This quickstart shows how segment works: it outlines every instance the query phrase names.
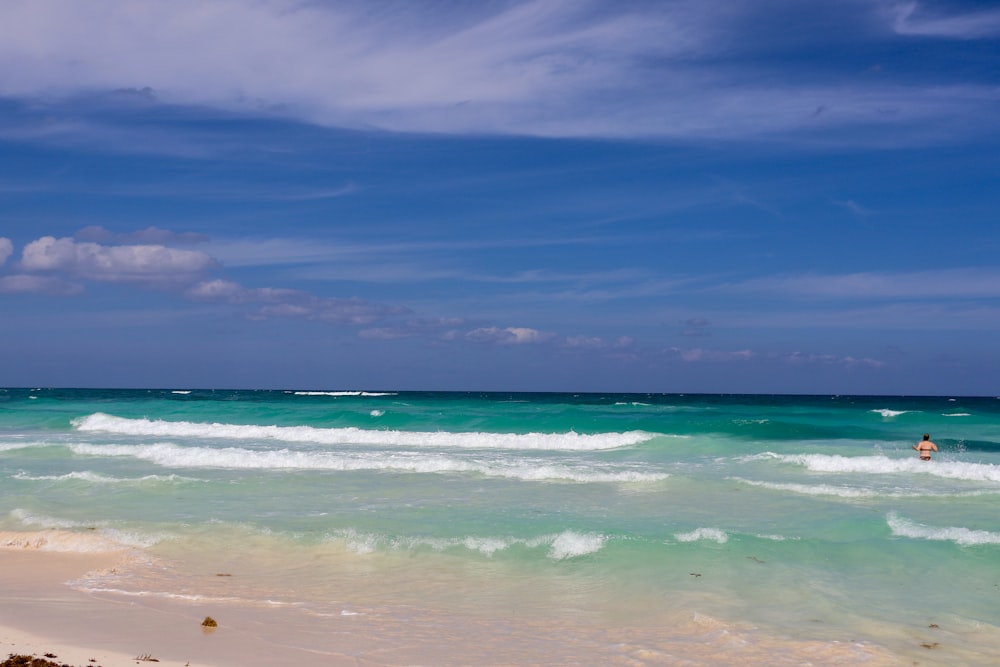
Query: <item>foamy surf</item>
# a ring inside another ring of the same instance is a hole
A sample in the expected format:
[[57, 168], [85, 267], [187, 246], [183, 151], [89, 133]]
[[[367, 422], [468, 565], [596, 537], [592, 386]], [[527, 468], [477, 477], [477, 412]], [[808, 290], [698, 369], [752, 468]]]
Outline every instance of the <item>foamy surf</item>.
[[23, 551], [41, 551], [62, 553], [101, 554], [123, 552], [133, 547], [118, 540], [114, 537], [94, 532], [77, 532], [56, 529], [33, 532], [22, 532], [0, 531], [0, 549]]
[[718, 528], [706, 527], [702, 527], [692, 531], [679, 533], [674, 534], [674, 538], [680, 542], [689, 542], [708, 541], [720, 544], [724, 544], [728, 542], [729, 536], [726, 532]]
[[419, 448], [508, 449], [583, 451], [613, 449], [635, 445], [653, 438], [655, 434], [638, 431], [618, 433], [581, 434], [575, 432], [555, 433], [529, 433], [525, 434], [481, 432], [458, 433], [437, 431], [425, 432], [359, 429], [355, 427], [341, 428], [319, 428], [307, 426], [248, 425], [122, 418], [102, 413], [95, 413], [72, 421], [74, 426], [81, 432], [100, 432], [137, 436], [257, 440], [351, 446], [396, 446]]
[[330, 541], [343, 543], [350, 550], [360, 554], [370, 554], [381, 550], [411, 552], [426, 549], [439, 552], [455, 550], [466, 550], [490, 557], [515, 548], [530, 550], [545, 550], [547, 558], [558, 561], [576, 558], [595, 553], [604, 548], [608, 538], [602, 534], [580, 532], [571, 530], [530, 538], [475, 536], [452, 538], [437, 538], [417, 536], [387, 536], [344, 529], [330, 536]]
[[298, 396], [316, 396], [339, 397], [377, 397], [394, 396], [398, 394], [389, 392], [347, 391], [293, 391], [292, 394]]
[[880, 415], [884, 418], [889, 419], [897, 417], [907, 413], [912, 412], [907, 410], [895, 410], [883, 408], [884, 409], [875, 409], [870, 411]]
[[803, 466], [814, 472], [835, 473], [857, 473], [877, 475], [896, 474], [924, 474], [939, 477], [958, 480], [1000, 482], [1000, 465], [946, 461], [938, 459], [930, 462], [921, 461], [915, 457], [899, 458], [892, 458], [885, 456], [868, 456], [854, 457], [816, 454], [784, 455], [770, 454], [775, 458], [784, 462]]
[[976, 530], [963, 527], [936, 527], [918, 523], [902, 517], [895, 512], [887, 514], [886, 521], [895, 536], [934, 541], [948, 541], [960, 546], [1000, 545], [1000, 533], [983, 530]]
[[[392, 451], [384, 452], [273, 450], [255, 450], [235, 447], [219, 448], [182, 446], [170, 443], [159, 443], [147, 445], [91, 445], [77, 444], [68, 446], [75, 454], [97, 457], [127, 457], [151, 462], [166, 468], [254, 470], [286, 470], [291, 469], [347, 472], [364, 471], [427, 474], [469, 473], [528, 481], [552, 481], [626, 483], [658, 482], [668, 478], [668, 473], [650, 473], [611, 464], [594, 463], [576, 466], [563, 464], [557, 465], [533, 459], [517, 458], [500, 461], [469, 457], [461, 458], [440, 454]], [[71, 475], [79, 479], [88, 478], [82, 472]]]

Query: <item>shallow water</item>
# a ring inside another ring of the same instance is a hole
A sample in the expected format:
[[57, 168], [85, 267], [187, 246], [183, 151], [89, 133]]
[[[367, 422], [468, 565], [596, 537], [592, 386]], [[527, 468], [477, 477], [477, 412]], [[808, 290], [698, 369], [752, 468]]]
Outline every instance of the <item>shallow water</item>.
[[[516, 394], [352, 392], [0, 389], [0, 529], [8, 542], [72, 551], [130, 547], [130, 565], [73, 582], [74, 586], [109, 598], [236, 608], [294, 619], [298, 642], [316, 649], [349, 635], [362, 652], [366, 627], [386, 660], [415, 655], [432, 664], [530, 664], [543, 657], [594, 664], [726, 664], [722, 656], [781, 656], [789, 664], [992, 664], [1000, 649], [1000, 517], [1000, 399], [952, 398]], [[920, 462], [911, 448], [926, 431], [942, 449], [933, 462]]]

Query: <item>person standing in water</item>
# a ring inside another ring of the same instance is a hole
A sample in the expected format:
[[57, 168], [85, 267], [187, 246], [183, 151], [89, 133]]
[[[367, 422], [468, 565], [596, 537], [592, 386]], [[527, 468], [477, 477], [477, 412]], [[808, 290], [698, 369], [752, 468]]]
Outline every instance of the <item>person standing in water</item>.
[[930, 440], [929, 434], [924, 434], [921, 442], [911, 447], [918, 452], [921, 460], [930, 461], [932, 457], [930, 452], [939, 452], [938, 448], [936, 444]]

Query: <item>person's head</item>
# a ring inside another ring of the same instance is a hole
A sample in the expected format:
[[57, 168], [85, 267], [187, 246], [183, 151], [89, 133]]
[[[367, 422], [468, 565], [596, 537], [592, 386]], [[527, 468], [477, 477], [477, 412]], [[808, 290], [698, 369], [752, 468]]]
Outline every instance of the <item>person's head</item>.
[[930, 438], [929, 434], [926, 434], [926, 432], [923, 436], [923, 440], [929, 440]]

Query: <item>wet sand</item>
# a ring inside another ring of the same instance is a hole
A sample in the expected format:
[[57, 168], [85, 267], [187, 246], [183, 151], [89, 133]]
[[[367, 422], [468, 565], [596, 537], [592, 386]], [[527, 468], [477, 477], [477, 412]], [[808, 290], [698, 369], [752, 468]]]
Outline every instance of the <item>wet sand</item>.
[[[424, 609], [407, 608], [400, 615], [306, 618], [282, 609], [251, 609], [185, 600], [137, 598], [80, 592], [67, 583], [88, 573], [117, 567], [125, 553], [80, 554], [47, 552], [22, 546], [0, 550], [0, 658], [14, 655], [56, 656], [51, 660], [74, 667], [119, 667], [154, 664], [172, 667], [272, 667], [276, 665], [305, 665], [379, 667], [410, 665], [728, 665], [733, 664], [886, 666], [900, 664], [898, 658], [873, 645], [839, 641], [797, 640], [733, 626], [691, 611], [682, 622], [635, 627], [613, 627], [558, 619], [462, 618]], [[208, 630], [201, 625], [206, 615], [217, 619], [220, 627]]]
[[[192, 604], [170, 604], [152, 605], [103, 599], [75, 590], [66, 583], [86, 573], [115, 567], [123, 555], [106, 553], [94, 555], [55, 553], [22, 548], [15, 550], [0, 549], [0, 656], [16, 655], [55, 656], [52, 661], [78, 666], [117, 667], [143, 665], [202, 667], [247, 667], [288, 664], [310, 664], [315, 656], [296, 656], [297, 652], [282, 646], [275, 646], [220, 622], [216, 629], [202, 627], [206, 614]], [[345, 665], [365, 664], [346, 656], [325, 656], [314, 664]], [[237, 619], [230, 617], [229, 622], [239, 624]]]

